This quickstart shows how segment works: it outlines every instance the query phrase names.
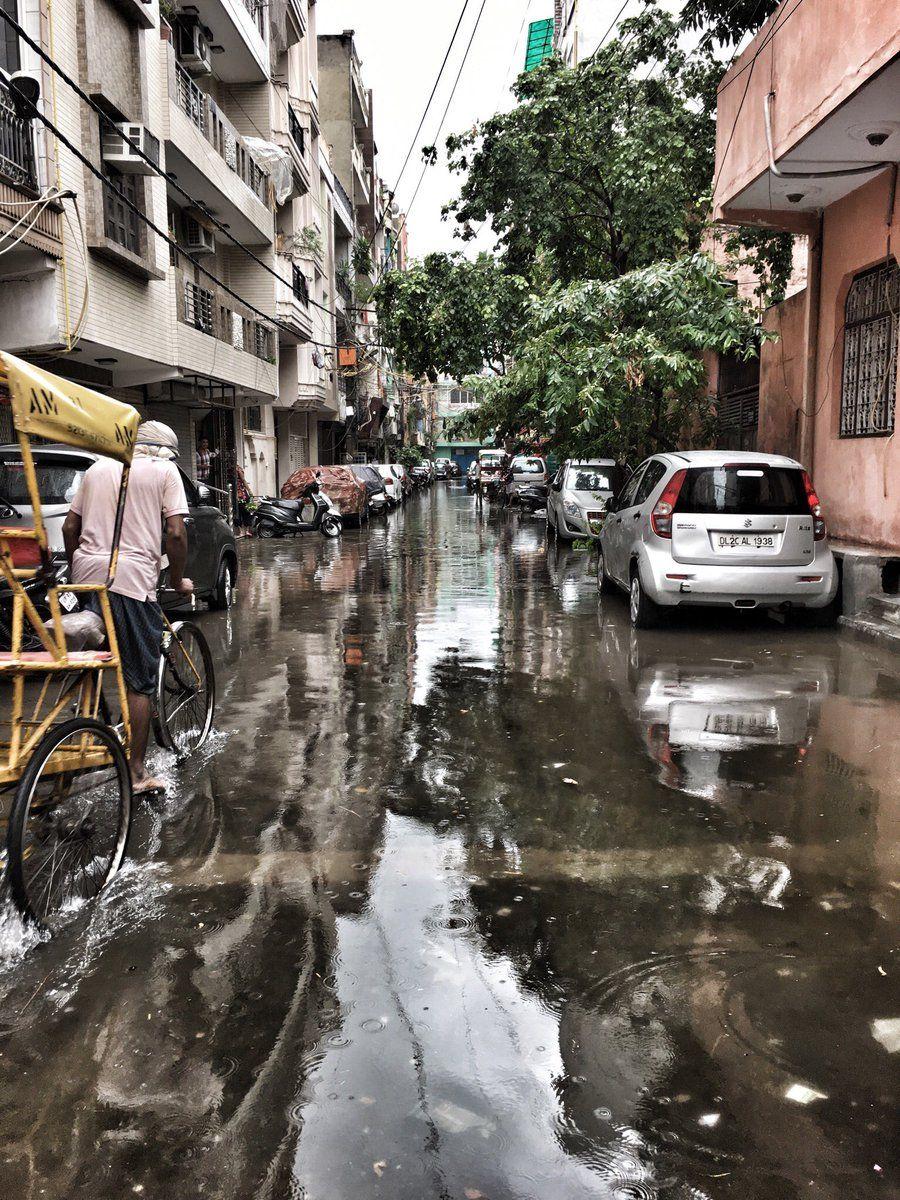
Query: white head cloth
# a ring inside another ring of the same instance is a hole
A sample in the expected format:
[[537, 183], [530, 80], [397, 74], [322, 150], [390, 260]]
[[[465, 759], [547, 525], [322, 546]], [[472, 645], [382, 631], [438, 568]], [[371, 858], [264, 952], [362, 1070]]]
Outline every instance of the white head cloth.
[[174, 460], [179, 454], [177, 434], [169, 426], [161, 422], [153, 420], [149, 420], [141, 423], [138, 428], [135, 445], [135, 455], [139, 455]]

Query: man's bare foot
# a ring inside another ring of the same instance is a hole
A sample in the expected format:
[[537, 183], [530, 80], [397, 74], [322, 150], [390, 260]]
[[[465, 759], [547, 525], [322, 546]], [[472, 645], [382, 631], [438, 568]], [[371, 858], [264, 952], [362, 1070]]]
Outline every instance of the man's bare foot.
[[132, 792], [134, 796], [139, 797], [156, 796], [165, 794], [167, 790], [166, 785], [163, 781], [151, 776], [146, 775], [137, 781], [133, 781]]

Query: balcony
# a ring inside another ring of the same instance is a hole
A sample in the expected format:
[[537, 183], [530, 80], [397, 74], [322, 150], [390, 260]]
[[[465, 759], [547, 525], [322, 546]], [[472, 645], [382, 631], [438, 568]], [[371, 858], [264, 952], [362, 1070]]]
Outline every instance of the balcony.
[[268, 395], [277, 394], [277, 347], [273, 331], [224, 291], [210, 284], [198, 284], [187, 278], [181, 269], [174, 266], [171, 270], [177, 319], [177, 364], [186, 374], [207, 376]]
[[355, 54], [351, 54], [351, 74], [353, 109], [353, 122], [363, 128], [368, 128], [370, 120], [370, 115], [368, 95], [363, 83], [360, 66]]
[[293, 169], [294, 185], [293, 197], [300, 197], [309, 191], [311, 180], [308, 152], [309, 140], [305, 126], [296, 109], [294, 99], [287, 102], [286, 119], [282, 116], [281, 121], [287, 125], [287, 129], [272, 131], [277, 144], [290, 155]]
[[333, 175], [334, 188], [334, 210], [335, 216], [343, 227], [345, 236], [349, 238], [353, 237], [355, 233], [355, 225], [353, 215], [353, 205], [350, 197], [337, 175]]
[[[308, 282], [301, 268], [293, 259], [286, 255], [276, 255], [276, 266], [280, 279], [276, 285], [276, 314], [280, 322], [290, 327], [294, 334], [294, 342], [308, 341], [312, 336], [312, 320], [309, 301]], [[286, 329], [282, 328], [280, 334], [283, 341], [288, 343], [292, 340]]]
[[269, 178], [221, 110], [198, 86], [185, 69], [171, 55], [169, 125], [166, 155], [167, 167], [179, 184], [228, 225], [236, 237], [251, 244], [272, 241], [274, 220], [269, 203]]
[[269, 56], [265, 33], [265, 20], [269, 5], [253, 0], [192, 0], [201, 24], [212, 29], [214, 44], [223, 48], [215, 57], [215, 73], [226, 83], [266, 82], [269, 76]]
[[38, 195], [38, 183], [34, 150], [34, 142], [31, 122], [20, 117], [15, 112], [6, 85], [0, 80], [0, 178], [31, 195]]

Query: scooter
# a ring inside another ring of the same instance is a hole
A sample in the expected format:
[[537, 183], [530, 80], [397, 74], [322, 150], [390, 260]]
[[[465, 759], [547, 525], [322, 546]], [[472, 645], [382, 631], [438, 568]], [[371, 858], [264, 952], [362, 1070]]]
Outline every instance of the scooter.
[[515, 503], [524, 510], [532, 514], [542, 510], [546, 509], [548, 498], [548, 486], [541, 484], [533, 484], [520, 487], [514, 497], [510, 499], [510, 503]]
[[[309, 532], [319, 531], [327, 538], [334, 538], [342, 533], [343, 521], [339, 511], [329, 498], [321, 489], [317, 475], [304, 489], [297, 499], [290, 500], [261, 497], [256, 501], [253, 523], [255, 533], [261, 538], [277, 538]], [[303, 520], [303, 508], [311, 500], [315, 509], [310, 520]]]

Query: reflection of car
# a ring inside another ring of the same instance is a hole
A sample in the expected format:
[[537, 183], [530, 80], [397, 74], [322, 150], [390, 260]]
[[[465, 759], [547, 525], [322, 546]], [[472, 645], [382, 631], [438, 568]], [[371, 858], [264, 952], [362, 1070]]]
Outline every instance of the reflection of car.
[[375, 466], [371, 464], [352, 464], [351, 469], [358, 480], [362, 483], [366, 490], [369, 509], [371, 513], [380, 514], [386, 512], [389, 506], [389, 500], [383, 478]]
[[724, 451], [692, 451], [654, 455], [639, 467], [618, 496], [607, 504], [608, 515], [601, 532], [598, 570], [601, 588], [615, 583], [629, 592], [631, 621], [637, 627], [649, 627], [659, 621], [661, 608], [683, 605], [721, 605], [739, 609], [780, 608], [807, 609], [824, 623], [834, 621], [838, 579], [819, 502], [808, 474], [793, 459], [756, 453]]
[[[194, 583], [196, 596], [217, 609], [230, 606], [237, 577], [237, 557], [234, 534], [222, 512], [212, 504], [210, 491], [204, 484], [196, 484], [181, 472], [190, 511], [186, 520], [189, 541], [188, 558], [185, 573]], [[42, 512], [51, 551], [62, 559], [64, 553], [62, 525], [85, 472], [99, 456], [89, 452], [63, 446], [36, 446], [32, 448], [42, 503]], [[12, 525], [18, 520], [23, 526], [31, 526], [32, 514], [24, 478], [24, 467], [18, 446], [0, 446], [0, 496], [9, 501], [18, 516], [3, 519], [5, 524]], [[161, 578], [161, 598], [164, 603], [175, 596], [165, 596], [165, 570]]]
[[383, 482], [389, 505], [396, 508], [403, 500], [402, 482], [394, 466], [387, 464], [376, 464], [376, 469], [381, 477]]
[[516, 455], [511, 459], [505, 475], [507, 500], [511, 501], [523, 487], [546, 486], [548, 482], [548, 478], [546, 466], [544, 459], [536, 456], [524, 455]]
[[356, 477], [348, 466], [338, 465], [300, 468], [290, 476], [280, 490], [283, 499], [297, 499], [308, 484], [318, 476], [321, 488], [338, 508], [343, 519], [360, 526], [368, 520], [368, 498], [366, 488]]
[[569, 460], [561, 465], [552, 481], [547, 507], [547, 526], [563, 539], [597, 536], [605, 519], [607, 502], [618, 489], [621, 472], [613, 459], [599, 459], [590, 461]]

